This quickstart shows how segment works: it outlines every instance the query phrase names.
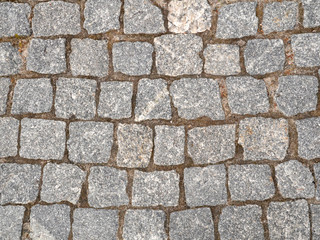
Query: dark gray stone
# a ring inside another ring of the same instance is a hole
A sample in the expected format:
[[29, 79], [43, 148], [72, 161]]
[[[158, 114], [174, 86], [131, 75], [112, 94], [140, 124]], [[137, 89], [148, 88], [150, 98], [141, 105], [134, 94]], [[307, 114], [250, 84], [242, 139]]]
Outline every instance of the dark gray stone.
[[0, 115], [5, 114], [6, 112], [7, 106], [7, 102], [9, 91], [9, 89], [11, 82], [9, 78], [0, 78]]
[[1, 228], [0, 234], [0, 238], [4, 240], [8, 239], [9, 240], [17, 240], [21, 239], [21, 230], [22, 228], [25, 209], [23, 206], [0, 206], [0, 230]]
[[320, 8], [320, 2], [317, 0], [302, 0], [303, 8], [304, 12], [304, 16], [303, 25], [305, 28], [312, 28], [320, 26], [320, 14], [319, 16]]
[[19, 126], [19, 122], [17, 119], [9, 117], [3, 117], [5, 118], [0, 118], [0, 158], [6, 157], [15, 156], [17, 155], [18, 147], [18, 138]]
[[19, 73], [20, 69], [22, 66], [22, 59], [20, 53], [19, 53], [17, 48], [13, 47], [12, 43], [8, 42], [3, 42], [1, 43], [0, 44], [0, 76], [14, 75], [15, 74]]
[[312, 240], [316, 240], [320, 239], [320, 205], [312, 204], [310, 204], [311, 213], [312, 229]]
[[314, 171], [316, 187], [316, 198], [319, 202], [320, 200], [320, 163], [315, 163], [314, 166]]

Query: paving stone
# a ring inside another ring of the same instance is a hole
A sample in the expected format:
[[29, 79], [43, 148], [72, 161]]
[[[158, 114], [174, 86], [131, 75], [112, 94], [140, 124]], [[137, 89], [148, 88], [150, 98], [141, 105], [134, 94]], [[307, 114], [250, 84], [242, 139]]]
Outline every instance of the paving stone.
[[59, 78], [55, 85], [57, 85], [55, 103], [55, 113], [57, 117], [65, 118], [69, 118], [74, 117], [78, 119], [91, 119], [95, 116], [96, 108], [95, 96], [97, 84], [95, 80], [75, 78]]
[[13, 75], [19, 73], [20, 69], [22, 66], [22, 59], [19, 52], [17, 48], [13, 47], [12, 43], [8, 42], [4, 42], [0, 43], [0, 76], [2, 76]]
[[184, 171], [184, 185], [185, 189], [186, 201], [187, 205], [191, 207], [200, 206], [213, 206], [221, 204], [225, 204], [227, 201], [226, 176], [226, 170], [224, 165], [211, 165], [213, 166], [202, 167], [204, 168], [198, 167], [186, 168]]
[[73, 75], [80, 75], [89, 76], [104, 77], [108, 75], [108, 69], [109, 59], [107, 47], [107, 40], [79, 39], [71, 39], [71, 48], [70, 61], [71, 71]]
[[135, 124], [119, 124], [117, 134], [118, 142], [117, 165], [122, 167], [133, 168], [137, 167], [138, 168], [144, 168], [148, 166], [150, 160], [153, 144], [153, 135], [151, 127]]
[[210, 30], [211, 26], [211, 16], [212, 18], [211, 8], [207, 0], [181, 0], [183, 1], [175, 0], [171, 0], [168, 5], [168, 27], [171, 32], [180, 33], [194, 33], [203, 32], [207, 30]]
[[2, 163], [0, 166], [0, 204], [14, 203], [15, 204], [26, 204], [35, 201], [37, 197], [41, 174], [41, 166], [39, 165], [22, 164], [8, 163]]
[[182, 211], [174, 212], [170, 214], [170, 228], [169, 233], [171, 240], [186, 239], [201, 240], [207, 239], [205, 240], [214, 240], [214, 226], [212, 218], [211, 210], [208, 208], [199, 208], [195, 209], [190, 209]]
[[0, 78], [0, 115], [5, 114], [6, 112], [7, 106], [7, 102], [9, 91], [11, 89], [9, 89], [11, 82], [9, 78]]
[[262, 212], [261, 207], [254, 205], [247, 205], [245, 206], [228, 206], [223, 209], [220, 218], [218, 227], [220, 235], [221, 240], [235, 239], [244, 240], [254, 240], [259, 239], [264, 240], [264, 232], [261, 220]]
[[24, 158], [49, 160], [52, 159], [60, 160], [63, 158], [65, 150], [65, 139], [66, 141], [65, 130], [66, 126], [65, 122], [49, 120], [25, 118], [21, 120], [20, 152], [20, 156]]
[[89, 0], [85, 2], [84, 16], [85, 20], [84, 23], [84, 27], [88, 32], [88, 34], [97, 34], [107, 32], [111, 30], [116, 30], [120, 28], [120, 24], [119, 20], [120, 18], [121, 0]]
[[74, 122], [70, 123], [69, 128], [69, 138], [67, 143], [68, 147], [69, 158], [72, 162], [79, 163], [107, 163], [110, 157], [113, 140], [113, 124], [106, 122], [93, 122]]
[[53, 99], [53, 91], [51, 83], [49, 78], [41, 78], [37, 79], [20, 79], [18, 80], [14, 89], [13, 101], [11, 113], [15, 114], [32, 113], [41, 113], [50, 112], [52, 107]]
[[127, 210], [125, 215], [123, 231], [123, 238], [129, 240], [152, 239], [168, 239], [164, 228], [165, 224], [166, 217], [164, 212], [160, 210], [155, 210], [143, 209], [141, 210]]
[[[234, 123], [229, 125], [221, 125], [205, 127], [200, 127], [194, 128], [188, 131], [188, 152], [192, 159], [195, 164], [200, 164], [217, 163], [217, 162], [233, 158], [235, 154], [235, 127]], [[202, 150], [206, 149], [206, 151]]]
[[94, 209], [78, 208], [74, 210], [72, 227], [73, 237], [74, 240], [101, 240], [108, 239], [113, 240], [117, 239], [118, 223], [119, 216], [118, 215], [118, 210]]
[[154, 151], [154, 163], [158, 165], [178, 165], [184, 163], [184, 157], [185, 135], [185, 131], [183, 126], [173, 126], [159, 125], [155, 127], [155, 133], [156, 133], [154, 141], [155, 146]]
[[148, 34], [153, 34], [165, 32], [163, 17], [161, 10], [149, 0], [125, 0], [124, 5], [124, 18], [123, 16], [124, 24], [124, 34], [137, 34], [141, 33]]
[[0, 227], [1, 231], [0, 234], [0, 238], [3, 239], [17, 240], [21, 238], [21, 230], [22, 228], [25, 209], [23, 206], [0, 206], [0, 219], [1, 219], [0, 223]]
[[65, 48], [66, 40], [61, 38], [53, 40], [51, 39], [46, 40], [40, 39], [31, 39], [28, 49], [27, 62], [26, 66], [27, 70], [32, 71], [43, 74], [57, 74], [66, 71], [66, 59]]
[[203, 53], [205, 59], [204, 70], [206, 73], [216, 75], [235, 75], [241, 73], [240, 64], [239, 46], [235, 45], [227, 44], [208, 44]]
[[267, 215], [270, 239], [299, 239], [304, 240], [310, 239], [310, 233], [309, 212], [308, 203], [304, 200], [296, 200], [298, 201], [286, 202], [270, 202]]
[[314, 170], [316, 186], [316, 198], [319, 202], [320, 198], [320, 163], [315, 163], [314, 166]]
[[158, 74], [173, 76], [195, 74], [199, 74], [202, 72], [203, 62], [199, 54], [203, 47], [202, 39], [198, 36], [191, 34], [181, 34], [177, 35], [173, 34], [167, 34], [155, 38], [154, 40], [156, 55], [156, 65]]
[[145, 75], [151, 73], [153, 48], [152, 44], [145, 42], [119, 42], [113, 44], [112, 54], [113, 58], [113, 66], [115, 72], [120, 72], [127, 75]]
[[169, 171], [163, 171], [149, 172], [135, 171], [134, 174], [132, 196], [132, 205], [137, 206], [142, 206], [146, 207], [163, 205], [161, 206], [177, 206], [179, 199], [179, 175], [173, 170]]
[[263, 80], [258, 79], [248, 76], [243, 76], [239, 77], [227, 77], [226, 81], [228, 96], [228, 102], [232, 113], [237, 114], [255, 114], [268, 112], [269, 108], [269, 102], [267, 89], [265, 84]]
[[279, 119], [264, 118], [260, 117], [256, 117], [254, 118], [247, 118], [240, 121], [239, 138], [238, 143], [243, 146], [244, 152], [244, 160], [283, 160], [286, 155], [287, 150], [289, 142], [288, 131], [288, 124], [286, 120], [281, 118]]
[[303, 8], [304, 12], [303, 25], [305, 28], [309, 28], [316, 27], [320, 26], [320, 18], [319, 14], [320, 8], [320, 2], [317, 0], [302, 0]]
[[228, 184], [232, 200], [238, 201], [255, 200], [263, 200], [271, 198], [275, 194], [275, 189], [273, 181], [271, 174], [271, 168], [267, 165], [257, 165], [249, 164], [247, 165], [231, 165], [228, 170], [229, 181]]
[[172, 115], [171, 113], [170, 98], [167, 83], [164, 79], [145, 79], [147, 78], [139, 80], [137, 96], [136, 102], [135, 113], [135, 121], [140, 121], [154, 119], [171, 119]]
[[3, 117], [5, 118], [0, 118], [0, 158], [6, 157], [15, 156], [17, 155], [18, 147], [18, 139], [19, 125], [19, 121], [16, 119], [9, 117]]
[[53, 1], [51, 2], [47, 2], [39, 3], [34, 7], [33, 11], [34, 15], [32, 19], [32, 27], [34, 36], [44, 36], [67, 35], [75, 35], [81, 32], [80, 19], [80, 5], [61, 1]]
[[97, 166], [95, 167], [91, 167], [89, 178], [88, 183], [89, 181], [88, 194], [88, 201], [90, 206], [97, 208], [115, 206], [128, 205], [129, 201], [126, 190], [128, 180], [127, 179], [127, 174], [125, 170], [120, 170], [104, 166]]
[[174, 106], [177, 108], [179, 116], [186, 119], [194, 119], [205, 116], [210, 118], [214, 120], [223, 120], [225, 117], [221, 102], [219, 87], [218, 83], [216, 80], [204, 78], [184, 78], [174, 81], [171, 85], [170, 92]]
[[219, 9], [218, 20], [217, 24], [216, 37], [224, 39], [231, 38], [242, 38], [240, 37], [255, 35], [258, 29], [258, 19], [256, 15], [256, 8], [257, 2], [240, 2], [237, 3], [226, 5]]
[[30, 26], [28, 18], [30, 17], [31, 8], [29, 4], [24, 4], [8, 2], [2, 2], [0, 5], [0, 37], [4, 37], [23, 36], [29, 36], [31, 32], [30, 30]]
[[80, 196], [81, 189], [86, 176], [86, 173], [76, 166], [71, 164], [56, 164], [48, 163], [44, 168], [42, 188], [41, 189], [41, 200], [49, 203], [65, 201], [75, 204], [77, 203]]
[[254, 39], [248, 41], [244, 51], [244, 55], [245, 67], [247, 72], [252, 75], [262, 75], [278, 71], [283, 70], [285, 61], [285, 54], [283, 41], [280, 39]]
[[310, 204], [311, 213], [312, 225], [312, 234], [313, 238], [311, 239], [315, 240], [320, 239], [320, 205], [312, 204]]
[[36, 205], [31, 208], [30, 221], [30, 235], [31, 239], [35, 240], [48, 239], [68, 239], [69, 234], [70, 230], [70, 207], [66, 205], [61, 205], [55, 204], [57, 205], [48, 205], [50, 206], [42, 205]]

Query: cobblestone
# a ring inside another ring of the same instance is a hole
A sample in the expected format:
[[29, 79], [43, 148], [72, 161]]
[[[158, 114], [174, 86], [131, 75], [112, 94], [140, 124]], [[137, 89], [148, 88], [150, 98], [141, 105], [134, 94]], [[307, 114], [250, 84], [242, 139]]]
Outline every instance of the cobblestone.
[[18, 120], [10, 117], [3, 117], [5, 118], [0, 118], [0, 157], [6, 157], [13, 156], [17, 155], [18, 147], [18, 140], [19, 122]]
[[311, 239], [315, 240], [320, 238], [320, 205], [310, 204], [311, 213], [312, 229], [312, 234], [313, 238]]
[[0, 237], [2, 239], [20, 239], [24, 213], [25, 209], [23, 206], [0, 206], [0, 220], [1, 218], [0, 225], [0, 230], [1, 228]]
[[9, 89], [11, 83], [9, 78], [0, 78], [0, 115], [2, 115], [6, 113], [7, 105], [7, 101], [8, 97]]
[[320, 17], [318, 14], [318, 13], [320, 10], [320, 5], [319, 1], [315, 0], [303, 0], [302, 3], [304, 14], [303, 26], [307, 28], [316, 27], [320, 26]]
[[0, 76], [14, 75], [15, 74], [19, 73], [20, 69], [22, 66], [22, 60], [21, 56], [18, 51], [18, 49], [14, 47], [11, 43], [7, 42], [1, 42], [0, 45]]
[[316, 163], [315, 165], [314, 163], [314, 171], [316, 187], [316, 199], [319, 200], [320, 200], [320, 163]]

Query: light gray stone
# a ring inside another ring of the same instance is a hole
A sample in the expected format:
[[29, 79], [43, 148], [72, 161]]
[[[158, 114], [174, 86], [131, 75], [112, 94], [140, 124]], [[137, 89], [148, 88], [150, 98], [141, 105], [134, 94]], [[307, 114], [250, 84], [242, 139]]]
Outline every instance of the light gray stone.
[[22, 164], [8, 163], [0, 164], [0, 204], [5, 204], [9, 203], [18, 204], [26, 204], [35, 201], [37, 197], [41, 174], [41, 165]]
[[11, 82], [9, 78], [0, 78], [0, 115], [5, 114], [6, 112], [7, 106], [7, 102], [9, 91], [11, 89], [9, 89]]
[[320, 4], [319, 0], [302, 0], [303, 8], [304, 12], [303, 25], [305, 28], [312, 28], [320, 26], [320, 14], [319, 16], [320, 8]]
[[170, 92], [174, 106], [177, 108], [179, 116], [186, 119], [194, 119], [205, 116], [210, 118], [214, 120], [223, 120], [225, 117], [221, 102], [219, 87], [218, 83], [216, 80], [204, 78], [182, 78], [182, 79], [175, 81], [171, 84]]
[[155, 206], [177, 206], [179, 199], [179, 175], [173, 170], [169, 171], [161, 171], [149, 172], [135, 171], [134, 174], [132, 196], [132, 205], [137, 206], [142, 206], [146, 207]]
[[195, 74], [201, 74], [203, 66], [203, 62], [199, 54], [203, 47], [203, 43], [201, 37], [191, 34], [166, 34], [168, 35], [163, 35], [154, 39], [155, 48], [156, 54], [156, 65], [158, 74], [173, 76]]
[[90, 173], [88, 181], [89, 182], [88, 193], [88, 201], [90, 206], [97, 208], [126, 205], [130, 202], [129, 201], [128, 196], [126, 190], [128, 180], [127, 179], [127, 174], [125, 170], [120, 170], [104, 166], [98, 166], [94, 167], [91, 167]]
[[312, 240], [316, 240], [320, 239], [320, 205], [312, 204], [310, 204], [311, 213], [312, 229], [312, 236], [313, 236]]
[[316, 198], [319, 202], [320, 200], [320, 163], [315, 163], [313, 167], [314, 167], [314, 171], [316, 187]]
[[1, 43], [0, 44], [0, 76], [14, 75], [15, 74], [19, 73], [20, 69], [22, 66], [22, 59], [20, 53], [19, 53], [17, 48], [13, 47], [12, 43], [8, 42], [3, 42]]
[[221, 125], [205, 127], [200, 127], [194, 128], [188, 131], [188, 152], [192, 159], [195, 164], [202, 164], [215, 163], [229, 159], [233, 158], [235, 154], [235, 127], [234, 123], [229, 125]]
[[1, 228], [0, 234], [0, 238], [4, 240], [8, 239], [9, 240], [19, 240], [21, 237], [21, 230], [22, 228], [25, 209], [23, 206], [0, 206], [0, 230]]
[[0, 158], [6, 157], [15, 156], [17, 155], [18, 147], [18, 138], [19, 126], [19, 122], [17, 119], [9, 117], [3, 117], [5, 118], [0, 118]]
[[287, 120], [283, 119], [274, 119], [268, 118], [256, 117], [254, 118], [247, 118], [240, 121], [239, 134], [239, 138], [238, 143], [243, 146], [244, 152], [244, 160], [282, 160], [285, 158], [288, 147], [289, 142], [288, 129], [288, 124]]
[[161, 79], [139, 79], [138, 90], [136, 99], [135, 116], [135, 121], [139, 121], [155, 119], [171, 119], [172, 115], [171, 113], [170, 98], [167, 83], [165, 80]]

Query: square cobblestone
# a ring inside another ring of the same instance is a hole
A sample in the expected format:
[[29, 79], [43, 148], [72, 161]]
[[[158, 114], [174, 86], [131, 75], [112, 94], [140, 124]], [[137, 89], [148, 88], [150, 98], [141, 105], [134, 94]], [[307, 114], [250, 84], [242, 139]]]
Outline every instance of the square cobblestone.
[[0, 115], [1, 115], [6, 113], [7, 105], [7, 101], [10, 88], [9, 89], [11, 82], [9, 78], [0, 78]]
[[18, 147], [18, 138], [19, 126], [19, 122], [17, 119], [9, 117], [3, 117], [5, 118], [0, 118], [0, 157], [6, 157], [15, 156], [17, 155]]
[[320, 205], [310, 204], [312, 224], [312, 234], [313, 238], [311, 239], [315, 240], [320, 239]]
[[306, 28], [312, 28], [320, 26], [320, 18], [319, 14], [320, 8], [320, 2], [317, 0], [302, 0], [303, 7], [304, 13], [303, 22], [303, 26]]
[[21, 230], [22, 228], [25, 209], [23, 206], [0, 206], [0, 230], [1, 228], [0, 234], [0, 238], [6, 240], [6, 239], [11, 240], [17, 240], [21, 238]]
[[315, 163], [313, 167], [314, 167], [314, 171], [316, 187], [316, 200], [320, 201], [320, 163]]
[[0, 44], [0, 76], [14, 75], [15, 74], [19, 73], [20, 69], [22, 66], [22, 59], [20, 53], [19, 53], [17, 48], [13, 47], [12, 43], [8, 42], [3, 42], [1, 43]]

